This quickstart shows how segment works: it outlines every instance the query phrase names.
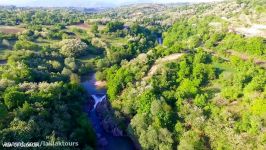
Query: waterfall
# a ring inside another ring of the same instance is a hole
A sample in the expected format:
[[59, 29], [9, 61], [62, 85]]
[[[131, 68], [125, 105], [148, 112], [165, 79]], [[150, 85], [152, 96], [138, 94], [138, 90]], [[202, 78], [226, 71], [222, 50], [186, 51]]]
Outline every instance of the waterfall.
[[106, 99], [106, 95], [101, 96], [103, 95], [99, 96], [95, 95], [91, 95], [95, 102], [94, 106], [94, 110], [97, 106], [98, 104], [99, 103]]
[[162, 45], [162, 37], [158, 37], [157, 40], [160, 45]]

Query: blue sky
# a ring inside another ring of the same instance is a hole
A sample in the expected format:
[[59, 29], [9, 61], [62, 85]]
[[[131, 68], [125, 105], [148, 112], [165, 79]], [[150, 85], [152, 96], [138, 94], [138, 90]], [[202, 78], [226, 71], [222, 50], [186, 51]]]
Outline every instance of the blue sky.
[[153, 3], [163, 3], [182, 2], [204, 2], [219, 1], [217, 0], [0, 0], [0, 5], [7, 5], [26, 6], [35, 6], [54, 7], [66, 7], [70, 6], [75, 7], [97, 7], [104, 6], [102, 7], [111, 6], [117, 6], [125, 4], [134, 3], [152, 2]]

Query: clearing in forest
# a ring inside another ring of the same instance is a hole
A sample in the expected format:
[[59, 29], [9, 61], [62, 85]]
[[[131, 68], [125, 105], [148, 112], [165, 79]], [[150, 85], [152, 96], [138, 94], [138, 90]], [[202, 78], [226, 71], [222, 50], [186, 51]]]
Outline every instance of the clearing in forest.
[[67, 28], [76, 28], [84, 30], [88, 30], [90, 26], [88, 24], [84, 23], [79, 23], [79, 24], [67, 26]]
[[0, 26], [0, 32], [6, 34], [16, 34], [20, 32], [22, 32], [26, 29], [25, 28], [14, 26]]
[[143, 79], [145, 80], [151, 77], [156, 73], [158, 69], [162, 67], [164, 63], [176, 60], [180, 58], [185, 54], [183, 53], [175, 53], [177, 54], [173, 54], [162, 58], [157, 59], [154, 64], [149, 71], [148, 75]]

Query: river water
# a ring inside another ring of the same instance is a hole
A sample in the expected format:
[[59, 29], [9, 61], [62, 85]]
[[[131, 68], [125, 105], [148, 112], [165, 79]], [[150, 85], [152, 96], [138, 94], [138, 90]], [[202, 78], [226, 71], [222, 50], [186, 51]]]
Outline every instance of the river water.
[[0, 60], [0, 65], [6, 65], [7, 64], [7, 60]]
[[157, 40], [157, 42], [160, 44], [158, 45], [162, 45], [163, 41], [162, 37], [158, 37]]
[[[90, 119], [91, 121], [95, 131], [99, 138], [98, 139], [102, 140], [101, 143], [107, 143], [106, 145], [102, 147], [98, 147], [97, 149], [102, 150], [135, 150], [134, 144], [133, 143], [129, 137], [117, 137], [105, 132], [100, 122], [100, 119], [95, 109], [88, 111], [89, 120]], [[95, 84], [96, 80], [95, 78], [95, 74], [91, 74], [83, 80], [82, 85], [94, 100], [99, 102], [104, 100], [108, 100], [105, 98], [106, 94], [106, 89], [104, 88], [97, 88], [97, 86]], [[96, 107], [97, 103], [96, 105], [93, 107]]]

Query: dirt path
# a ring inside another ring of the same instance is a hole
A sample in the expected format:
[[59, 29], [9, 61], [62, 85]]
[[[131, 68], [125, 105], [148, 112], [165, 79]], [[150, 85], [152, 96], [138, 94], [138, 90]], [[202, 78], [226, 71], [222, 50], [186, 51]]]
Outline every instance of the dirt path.
[[184, 53], [175, 53], [177, 54], [173, 54], [162, 58], [157, 59], [154, 64], [149, 71], [146, 77], [142, 78], [145, 80], [149, 79], [151, 77], [157, 72], [159, 68], [163, 67], [163, 64], [167, 62], [173, 61], [178, 59], [184, 55]]

